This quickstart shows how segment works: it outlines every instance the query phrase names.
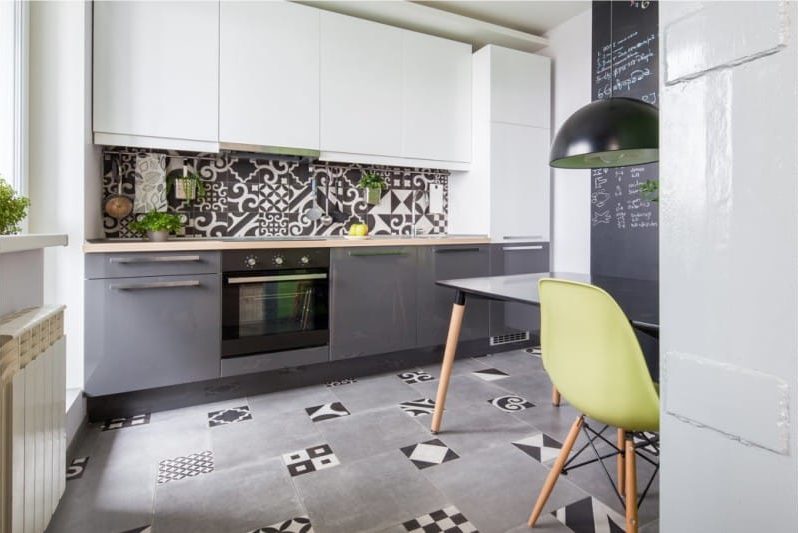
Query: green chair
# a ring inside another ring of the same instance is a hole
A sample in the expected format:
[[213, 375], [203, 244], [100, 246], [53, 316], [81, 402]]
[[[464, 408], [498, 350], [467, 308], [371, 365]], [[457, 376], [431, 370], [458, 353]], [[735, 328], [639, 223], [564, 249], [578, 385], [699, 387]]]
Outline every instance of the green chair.
[[[618, 428], [617, 448], [609, 456], [618, 454], [618, 494], [626, 509], [626, 533], [637, 532], [637, 502], [636, 454], [655, 464], [638, 449], [656, 443], [658, 455], [658, 439], [654, 441], [642, 432], [657, 432], [659, 427], [659, 396], [648, 370], [641, 348], [629, 321], [614, 299], [602, 289], [589, 284], [546, 278], [539, 281], [541, 313], [541, 343], [543, 364], [557, 390], [580, 414], [574, 422], [538, 497], [528, 522], [529, 528], [534, 526], [561, 472], [568, 466], [566, 462], [581, 429], [586, 433], [590, 446], [597, 437], [613, 445], [586, 424], [585, 416], [606, 425]], [[635, 444], [635, 435], [641, 443]], [[577, 454], [586, 448], [587, 443]]]

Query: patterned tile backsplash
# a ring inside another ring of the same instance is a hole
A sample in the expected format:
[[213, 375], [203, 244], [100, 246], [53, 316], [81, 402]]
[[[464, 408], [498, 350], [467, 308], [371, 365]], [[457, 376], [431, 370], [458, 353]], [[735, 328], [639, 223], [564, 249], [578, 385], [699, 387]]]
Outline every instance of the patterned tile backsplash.
[[[419, 233], [446, 233], [448, 205], [448, 171], [319, 162], [313, 163], [238, 157], [232, 154], [217, 158], [193, 159], [172, 153], [162, 159], [167, 176], [181, 176], [184, 162], [191, 171], [196, 171], [204, 182], [206, 197], [189, 202], [175, 198], [174, 187], [167, 195], [167, 210], [181, 215], [185, 223], [184, 237], [236, 237], [338, 235], [345, 234], [352, 223], [366, 222], [372, 234], [411, 234], [414, 225]], [[136, 159], [147, 154], [146, 150], [124, 149], [124, 153], [105, 152], [103, 156], [103, 200], [118, 191], [119, 182], [113, 179], [112, 161], [117, 160], [123, 193], [133, 199], [137, 182]], [[364, 169], [375, 171], [384, 177], [388, 185], [378, 205], [367, 204], [362, 190], [355, 187]], [[138, 215], [134, 213], [119, 220], [104, 214], [103, 226], [106, 238], [139, 238], [128, 226]], [[325, 210], [329, 196], [329, 213], [337, 219], [328, 225], [308, 220], [304, 214], [311, 206], [311, 176], [318, 182], [317, 203]], [[433, 183], [442, 184], [444, 193], [443, 213], [429, 213], [428, 186]], [[413, 201], [416, 205], [414, 216]]]

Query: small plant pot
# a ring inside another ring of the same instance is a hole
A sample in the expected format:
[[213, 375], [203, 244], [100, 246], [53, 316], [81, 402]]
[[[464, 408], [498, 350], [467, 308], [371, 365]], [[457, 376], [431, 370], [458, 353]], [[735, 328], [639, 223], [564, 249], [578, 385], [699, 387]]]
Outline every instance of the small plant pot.
[[169, 236], [169, 231], [163, 230], [158, 231], [147, 231], [147, 236], [150, 241], [157, 242], [163, 242], [168, 240]]
[[382, 195], [382, 188], [367, 188], [363, 191], [365, 191], [365, 196], [367, 204], [372, 205], [376, 205], [380, 203]]
[[175, 186], [175, 195], [176, 199], [191, 201], [195, 200], [197, 197], [197, 181], [193, 179], [176, 178], [174, 182]]

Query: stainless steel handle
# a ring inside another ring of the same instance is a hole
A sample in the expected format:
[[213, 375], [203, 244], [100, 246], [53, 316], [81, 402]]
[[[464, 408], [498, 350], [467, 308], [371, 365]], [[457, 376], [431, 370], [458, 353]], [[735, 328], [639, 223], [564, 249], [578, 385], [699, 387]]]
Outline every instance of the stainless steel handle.
[[540, 235], [529, 235], [525, 236], [503, 236], [504, 241], [505, 240], [542, 240], [544, 236]]
[[475, 247], [470, 247], [468, 248], [443, 248], [435, 249], [436, 254], [454, 253], [467, 252], [479, 252], [481, 248]]
[[117, 284], [109, 286], [113, 290], [138, 290], [151, 289], [170, 288], [193, 287], [197, 287], [201, 285], [200, 280], [187, 280], [183, 281], [170, 281], [145, 283], [127, 284]]
[[529, 245], [527, 246], [504, 246], [501, 248], [505, 251], [512, 251], [533, 250], [542, 250], [544, 247], [541, 245]]
[[226, 279], [228, 284], [244, 284], [270, 282], [281, 281], [297, 281], [321, 279], [327, 279], [328, 275], [325, 273], [318, 273], [316, 274], [307, 274], [285, 275], [261, 276], [239, 277]]
[[386, 251], [364, 252], [355, 252], [351, 251], [347, 254], [352, 257], [367, 257], [390, 256], [402, 256], [407, 255], [407, 252], [400, 250], [395, 250], [393, 251]]
[[190, 262], [197, 262], [201, 261], [201, 257], [198, 255], [178, 255], [176, 256], [157, 256], [135, 257], [111, 257], [108, 262], [122, 264], [147, 263]]

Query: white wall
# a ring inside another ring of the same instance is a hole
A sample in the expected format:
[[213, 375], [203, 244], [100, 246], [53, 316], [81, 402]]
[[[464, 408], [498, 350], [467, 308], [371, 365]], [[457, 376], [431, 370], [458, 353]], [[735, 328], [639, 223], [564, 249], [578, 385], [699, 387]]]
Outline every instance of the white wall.
[[[591, 101], [592, 11], [588, 10], [570, 19], [547, 33], [550, 45], [537, 53], [552, 57], [552, 140], [555, 133], [571, 114]], [[552, 268], [559, 271], [590, 272], [590, 170], [574, 170], [552, 169], [552, 222]]]
[[68, 233], [69, 245], [64, 248], [50, 248], [45, 253], [45, 302], [66, 304], [65, 327], [67, 338], [67, 387], [83, 387], [83, 255], [81, 249], [84, 238], [96, 236], [98, 228], [97, 205], [101, 193], [97, 167], [99, 163], [91, 143], [88, 119], [90, 115], [90, 55], [90, 3], [76, 2], [32, 2], [30, 8], [29, 129], [29, 188], [31, 201], [30, 231], [36, 233]]
[[798, 13], [795, 3], [766, 2], [716, 3], [661, 3], [660, 8], [661, 47], [660, 126], [660, 270], [662, 381], [662, 454], [660, 522], [662, 532], [794, 532], [798, 526], [798, 482], [796, 384], [798, 377], [798, 125], [798, 48], [796, 44]]

